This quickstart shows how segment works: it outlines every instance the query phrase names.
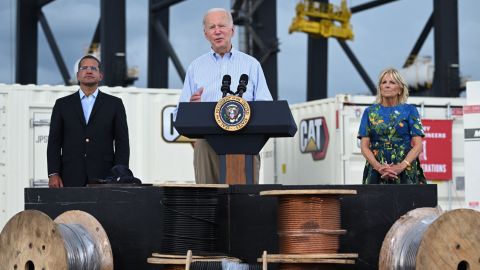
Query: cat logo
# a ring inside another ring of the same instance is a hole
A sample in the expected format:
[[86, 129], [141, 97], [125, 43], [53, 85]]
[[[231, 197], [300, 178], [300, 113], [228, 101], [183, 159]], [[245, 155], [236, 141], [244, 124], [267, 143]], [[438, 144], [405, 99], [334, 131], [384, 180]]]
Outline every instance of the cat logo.
[[311, 153], [313, 160], [321, 160], [325, 158], [328, 145], [329, 137], [328, 128], [324, 117], [318, 117], [316, 118], [305, 119], [300, 122], [299, 134], [300, 138], [300, 149], [301, 153]]
[[179, 134], [177, 130], [174, 127], [173, 122], [173, 113], [176, 107], [177, 106], [169, 105], [162, 110], [162, 122], [161, 126], [162, 132], [162, 137], [165, 141], [170, 142], [181, 143], [192, 142], [195, 141]]

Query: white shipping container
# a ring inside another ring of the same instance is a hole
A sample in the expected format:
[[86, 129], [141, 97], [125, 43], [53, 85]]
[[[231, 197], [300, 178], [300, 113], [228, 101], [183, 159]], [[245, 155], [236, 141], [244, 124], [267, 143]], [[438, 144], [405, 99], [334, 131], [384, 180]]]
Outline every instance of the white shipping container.
[[464, 141], [465, 151], [465, 172], [466, 202], [469, 208], [480, 210], [480, 167], [478, 162], [480, 150], [480, 81], [473, 81], [471, 82], [467, 82], [466, 87], [466, 106], [464, 107], [465, 135]]
[[[337, 97], [291, 105], [292, 113], [298, 127], [298, 131], [294, 138], [278, 138], [271, 140], [263, 150], [262, 161], [264, 183], [275, 183], [293, 185], [333, 184], [361, 184], [365, 160], [360, 150], [360, 140], [356, 138], [364, 109], [375, 101], [375, 96], [361, 96], [337, 95]], [[464, 207], [464, 177], [463, 122], [462, 107], [465, 103], [465, 98], [460, 98], [409, 97], [408, 103], [418, 105], [419, 113], [423, 119], [453, 119], [452, 141], [453, 177], [452, 181], [428, 181], [438, 185], [438, 194], [439, 204], [445, 209]]]
[[[24, 187], [44, 186], [48, 183], [46, 153], [51, 112], [56, 99], [72, 93], [78, 90], [78, 86], [69, 86], [8, 85], [0, 84], [0, 230], [14, 214], [24, 209]], [[101, 87], [102, 91], [122, 98], [126, 110], [130, 141], [130, 167], [135, 176], [145, 183], [180, 182], [194, 182], [193, 163], [193, 147], [188, 143], [174, 142], [182, 139], [172, 125], [171, 114], [178, 101], [180, 90], [150, 89], [111, 87]]]

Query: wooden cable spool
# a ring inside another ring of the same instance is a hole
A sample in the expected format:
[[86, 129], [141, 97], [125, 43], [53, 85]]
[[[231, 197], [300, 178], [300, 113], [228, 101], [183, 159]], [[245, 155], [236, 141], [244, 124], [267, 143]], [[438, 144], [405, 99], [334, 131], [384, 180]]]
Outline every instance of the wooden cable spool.
[[382, 245], [379, 261], [379, 270], [386, 270], [414, 269], [419, 270], [442, 269], [456, 269], [461, 270], [480, 269], [480, 212], [468, 209], [458, 209], [444, 213], [436, 208], [419, 208], [409, 212], [396, 221], [387, 234]]
[[[324, 264], [350, 264], [355, 262], [349, 259], [358, 257], [358, 254], [338, 254], [339, 244], [339, 236], [346, 233], [346, 230], [341, 229], [339, 196], [356, 194], [356, 190], [332, 190], [327, 189], [323, 190], [281, 190], [263, 191], [259, 195], [268, 196], [279, 196], [279, 212], [278, 229], [280, 254], [271, 254], [258, 259], [257, 261], [281, 263], [280, 269], [328, 269], [329, 266]], [[307, 263], [311, 265], [297, 265], [300, 263]]]
[[65, 240], [61, 232], [61, 225], [80, 225], [93, 241], [99, 260], [94, 264], [98, 265], [100, 270], [113, 270], [113, 257], [111, 247], [106, 233], [100, 223], [92, 216], [85, 212], [75, 210], [65, 212], [53, 220], [45, 214], [36, 210], [26, 210], [17, 214], [9, 220], [3, 229], [0, 235], [0, 265], [6, 269], [42, 269], [46, 270], [59, 269], [69, 269], [69, 256]]

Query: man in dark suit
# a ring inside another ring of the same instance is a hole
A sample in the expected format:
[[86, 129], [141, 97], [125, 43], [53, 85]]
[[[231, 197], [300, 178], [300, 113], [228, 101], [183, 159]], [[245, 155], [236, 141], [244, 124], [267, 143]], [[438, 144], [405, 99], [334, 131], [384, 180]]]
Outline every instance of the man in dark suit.
[[124, 165], [128, 167], [129, 159], [129, 140], [125, 109], [121, 99], [99, 91], [98, 86], [103, 77], [100, 60], [88, 54], [82, 58], [78, 65], [77, 79], [81, 90], [70, 95], [58, 99], [53, 107], [47, 151], [49, 187], [79, 187], [84, 186], [92, 179], [104, 179], [111, 174], [110, 170], [115, 165]]

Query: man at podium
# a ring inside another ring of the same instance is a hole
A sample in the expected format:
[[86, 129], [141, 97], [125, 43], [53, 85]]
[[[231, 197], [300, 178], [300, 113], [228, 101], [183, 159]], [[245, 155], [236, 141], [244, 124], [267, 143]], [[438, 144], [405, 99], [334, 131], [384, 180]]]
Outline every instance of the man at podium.
[[[204, 35], [211, 45], [211, 50], [194, 60], [188, 67], [182, 91], [179, 102], [218, 102], [226, 93], [231, 93], [230, 86], [235, 89], [243, 85], [246, 89], [242, 96], [246, 101], [272, 100], [261, 65], [256, 59], [233, 48], [232, 39], [235, 31], [232, 16], [227, 10], [220, 8], [212, 8], [204, 16], [203, 21]], [[205, 139], [197, 139], [194, 148], [194, 166], [196, 183], [217, 184], [220, 180], [220, 161], [218, 156]], [[258, 183], [260, 159], [257, 154], [254, 163], [254, 182]], [[242, 77], [242, 84], [238, 81]]]

